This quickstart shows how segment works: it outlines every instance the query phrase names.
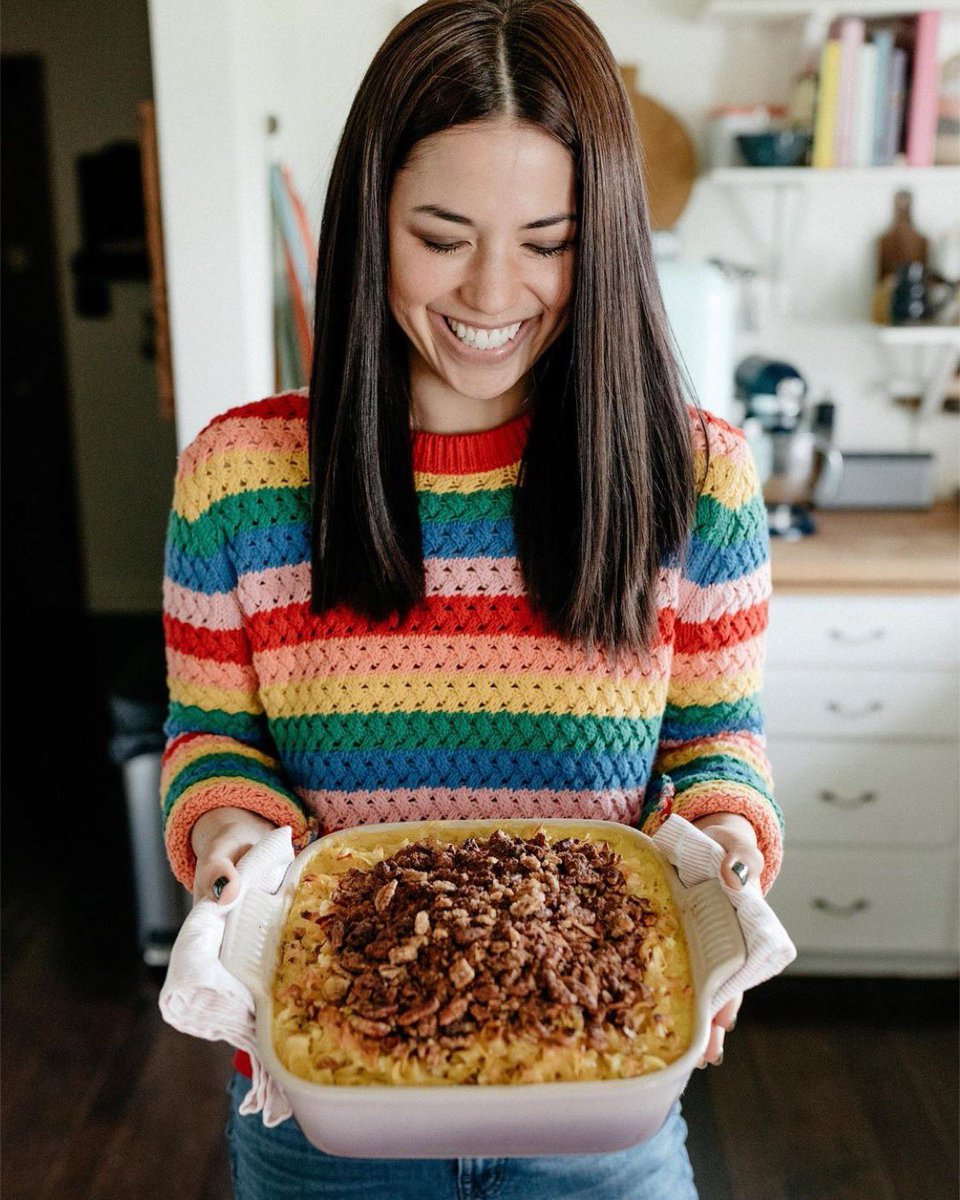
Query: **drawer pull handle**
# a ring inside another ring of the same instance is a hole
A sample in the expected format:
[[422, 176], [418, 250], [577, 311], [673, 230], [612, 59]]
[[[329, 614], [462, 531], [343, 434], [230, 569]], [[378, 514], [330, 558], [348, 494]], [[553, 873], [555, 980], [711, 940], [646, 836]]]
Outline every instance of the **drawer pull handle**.
[[820, 800], [842, 810], [851, 810], [862, 806], [877, 799], [877, 793], [872, 791], [866, 791], [857, 796], [844, 797], [828, 790], [822, 790], [817, 794]]
[[836, 701], [830, 701], [827, 706], [830, 711], [843, 717], [858, 719], [882, 711], [884, 706], [882, 702], [875, 701], [859, 709], [848, 708]]
[[841, 630], [831, 629], [828, 635], [835, 641], [848, 646], [859, 646], [882, 640], [885, 636], [886, 631], [882, 628], [876, 628], [862, 635], [849, 634]]
[[827, 899], [819, 897], [812, 900], [811, 904], [815, 908], [832, 916], [839, 917], [850, 917], [867, 909], [870, 902], [864, 898], [860, 898], [846, 905], [838, 905]]

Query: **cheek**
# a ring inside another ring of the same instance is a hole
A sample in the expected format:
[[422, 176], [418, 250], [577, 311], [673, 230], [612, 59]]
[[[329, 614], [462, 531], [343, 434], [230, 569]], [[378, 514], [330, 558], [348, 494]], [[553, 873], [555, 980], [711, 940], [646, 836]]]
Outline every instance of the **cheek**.
[[408, 310], [426, 305], [443, 294], [447, 286], [442, 262], [432, 263], [418, 248], [408, 248], [400, 246], [390, 256], [390, 285], [391, 303]]
[[547, 309], [560, 313], [568, 306], [572, 292], [575, 266], [572, 257], [564, 257], [561, 261], [551, 264], [552, 269], [548, 278], [543, 280], [540, 292], [541, 299]]

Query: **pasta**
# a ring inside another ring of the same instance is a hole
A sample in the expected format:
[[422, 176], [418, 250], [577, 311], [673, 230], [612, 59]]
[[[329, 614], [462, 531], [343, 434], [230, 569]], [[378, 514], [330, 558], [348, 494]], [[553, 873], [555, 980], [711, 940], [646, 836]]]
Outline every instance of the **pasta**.
[[274, 983], [272, 1031], [277, 1057], [294, 1075], [321, 1084], [431, 1085], [520, 1083], [625, 1078], [658, 1070], [679, 1057], [690, 1044], [694, 1002], [687, 947], [666, 878], [655, 854], [612, 823], [607, 829], [512, 822], [492, 834], [464, 823], [453, 832], [425, 821], [406, 831], [379, 832], [375, 826], [325, 838], [305, 867], [282, 929]]

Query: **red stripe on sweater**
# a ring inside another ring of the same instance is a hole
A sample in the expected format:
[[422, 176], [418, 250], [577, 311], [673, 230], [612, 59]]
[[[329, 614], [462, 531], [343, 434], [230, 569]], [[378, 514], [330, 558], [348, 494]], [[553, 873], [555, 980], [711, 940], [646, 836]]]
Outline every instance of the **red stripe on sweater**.
[[210, 428], [235, 419], [253, 417], [263, 419], [281, 418], [289, 420], [296, 419], [305, 419], [308, 407], [308, 397], [294, 392], [288, 392], [232, 408], [212, 418], [205, 428]]
[[676, 622], [675, 651], [679, 653], [692, 653], [711, 650], [721, 650], [759, 636], [767, 628], [768, 606], [766, 601], [754, 606], [732, 613], [723, 614], [716, 620], [702, 623]]
[[[429, 636], [482, 635], [508, 638], [520, 636], [543, 637], [549, 635], [543, 619], [534, 612], [525, 596], [432, 596], [414, 609], [404, 621], [372, 623], [348, 606], [340, 605], [319, 616], [309, 613], [307, 603], [287, 606], [253, 614], [249, 620], [249, 639], [258, 652], [309, 641], [336, 638], [378, 636]], [[658, 630], [661, 643], [668, 642], [672, 635], [675, 613], [666, 607], [658, 612]]]
[[169, 648], [191, 656], [226, 663], [241, 663], [250, 661], [249, 643], [243, 630], [216, 630], [195, 626], [165, 614], [163, 619], [166, 641]]

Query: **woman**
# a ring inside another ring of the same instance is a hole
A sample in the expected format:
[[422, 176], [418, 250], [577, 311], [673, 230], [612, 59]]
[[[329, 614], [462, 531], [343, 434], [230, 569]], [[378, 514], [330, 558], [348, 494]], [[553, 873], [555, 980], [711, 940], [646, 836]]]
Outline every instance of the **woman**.
[[[779, 866], [781, 838], [757, 704], [769, 583], [765, 517], [752, 462], [740, 431], [686, 405], [654, 269], [635, 129], [616, 65], [599, 31], [572, 0], [429, 0], [392, 30], [360, 85], [335, 160], [320, 235], [311, 389], [268, 399], [218, 416], [181, 455], [168, 543], [165, 598], [171, 702], [162, 792], [168, 853], [176, 875], [197, 896], [234, 897], [239, 857], [272, 826], [289, 823], [300, 848], [320, 829], [424, 817], [584, 816], [637, 824], [651, 833], [670, 810], [696, 822], [724, 847], [727, 882], [768, 888]], [[330, 1157], [308, 1146], [293, 1119], [272, 1130], [235, 1110], [248, 1085], [238, 1056], [229, 1137], [237, 1196], [496, 1196], [695, 1197], [679, 1110], [650, 1143], [619, 1154], [551, 1159], [366, 1161]], [[718, 1063], [738, 1002], [718, 1012], [704, 1060]]]

